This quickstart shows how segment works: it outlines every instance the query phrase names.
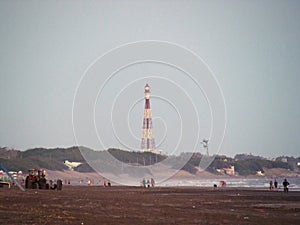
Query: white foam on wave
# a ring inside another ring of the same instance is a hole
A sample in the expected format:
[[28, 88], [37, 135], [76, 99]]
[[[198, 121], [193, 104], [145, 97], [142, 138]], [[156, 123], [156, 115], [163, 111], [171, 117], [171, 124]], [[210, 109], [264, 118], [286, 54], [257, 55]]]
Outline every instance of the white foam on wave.
[[[215, 184], [219, 186], [222, 179], [205, 179], [193, 180], [189, 180], [183, 179], [185, 180], [169, 180], [159, 184], [159, 186], [166, 187], [170, 187], [174, 186], [181, 187], [187, 186], [202, 187], [211, 187]], [[255, 188], [268, 188], [270, 180], [262, 178], [260, 179], [247, 179], [231, 178], [229, 179], [224, 179], [225, 182], [227, 187], [236, 187]], [[300, 190], [300, 179], [298, 178], [290, 178], [292, 179], [288, 179], [290, 186], [289, 185], [290, 190]], [[276, 181], [278, 181], [278, 186], [280, 190], [284, 187], [282, 185], [283, 179], [280, 179]]]

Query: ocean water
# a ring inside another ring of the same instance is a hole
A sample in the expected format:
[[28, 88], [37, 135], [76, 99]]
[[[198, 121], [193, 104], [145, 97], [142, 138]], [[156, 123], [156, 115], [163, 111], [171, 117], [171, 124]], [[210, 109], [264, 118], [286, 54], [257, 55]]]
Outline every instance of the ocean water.
[[[183, 180], [169, 180], [158, 185], [160, 186], [164, 186], [168, 187], [175, 186], [185, 186], [206, 187], [213, 187], [214, 183], [215, 184], [219, 187], [220, 185], [220, 181], [225, 181], [226, 183], [226, 187], [234, 187], [239, 188], [237, 187], [248, 188], [264, 188], [268, 189], [269, 188], [269, 184], [271, 179], [262, 178], [252, 179], [254, 178], [249, 179], [245, 178], [232, 178], [224, 179], [220, 178], [222, 179], [215, 179]], [[300, 178], [287, 178], [288, 182], [290, 183], [289, 188], [289, 190], [294, 191], [300, 191]], [[282, 183], [284, 179], [285, 178], [278, 178], [277, 180], [279, 189], [283, 189], [283, 187]], [[274, 178], [272, 181], [274, 182]]]

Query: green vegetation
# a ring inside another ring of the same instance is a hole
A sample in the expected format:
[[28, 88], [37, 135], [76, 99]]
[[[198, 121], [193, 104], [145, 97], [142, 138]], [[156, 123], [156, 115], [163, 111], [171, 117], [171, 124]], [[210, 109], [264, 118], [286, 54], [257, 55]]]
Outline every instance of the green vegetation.
[[72, 161], [76, 161], [80, 162], [84, 161], [83, 157], [80, 152], [78, 147], [73, 147], [69, 148], [65, 148], [67, 149], [61, 148], [56, 148], [52, 149], [40, 148], [30, 149], [26, 151], [22, 152], [20, 152], [20, 158], [24, 158], [33, 157], [42, 158], [53, 159], [57, 161], [62, 161], [62, 162], [67, 159], [67, 160]]
[[[218, 174], [217, 169], [228, 168], [231, 166], [235, 166], [235, 171], [240, 175], [244, 176], [251, 175], [255, 175], [258, 170], [264, 172], [264, 167], [269, 169], [274, 168], [282, 168], [286, 169], [293, 170], [293, 165], [297, 161], [293, 158], [289, 157], [289, 162], [282, 162], [280, 157], [278, 160], [273, 161], [265, 159], [261, 157], [249, 155], [237, 155], [239, 160], [231, 158], [224, 156], [215, 156], [213, 161], [206, 170], [211, 173]], [[182, 169], [187, 171], [191, 173], [195, 173], [195, 167], [199, 166], [202, 156], [198, 154], [193, 154], [189, 161], [187, 163]]]
[[248, 159], [244, 160], [236, 161], [233, 165], [235, 166], [235, 170], [241, 175], [255, 175], [256, 173], [256, 171], [260, 171], [264, 172], [264, 168], [269, 168], [267, 169], [276, 168], [281, 168], [293, 170], [293, 167], [286, 162], [278, 161], [272, 161], [264, 159]]
[[[73, 147], [69, 148], [56, 148], [52, 149], [40, 148], [30, 149], [24, 152], [20, 151], [13, 150], [1, 149], [0, 154], [0, 161], [5, 165], [8, 170], [17, 171], [26, 171], [31, 168], [42, 168], [50, 170], [58, 170], [60, 171], [68, 169], [63, 163], [66, 160], [77, 162], [81, 162], [84, 163], [76, 168], [75, 167], [75, 171], [82, 172], [93, 172], [94, 170], [87, 164], [80, 151], [85, 151], [85, 154], [89, 156], [89, 158], [96, 158], [101, 157], [101, 151], [94, 151], [90, 149], [82, 147]], [[167, 157], [166, 156], [155, 154], [148, 152], [130, 152], [122, 150], [116, 149], [108, 149], [108, 152], [118, 160], [122, 162], [130, 164], [135, 165], [147, 166], [163, 160]]]
[[50, 149], [40, 148], [30, 149], [23, 152], [18, 150], [16, 154], [8, 154], [8, 151], [16, 151], [16, 150], [8, 150], [4, 151], [4, 150], [0, 151], [0, 160], [5, 166], [8, 170], [17, 171], [21, 170], [22, 171], [26, 171], [31, 168], [42, 168], [52, 170], [59, 170], [61, 171], [67, 169], [67, 168], [63, 163], [66, 159], [70, 161], [76, 161], [83, 162], [84, 160], [78, 148], [79, 147], [72, 147], [67, 149], [61, 148]]
[[166, 156], [149, 152], [131, 152], [118, 149], [108, 149], [108, 152], [118, 160], [125, 163], [135, 165], [139, 165], [146, 166], [154, 164], [163, 160], [167, 157]]

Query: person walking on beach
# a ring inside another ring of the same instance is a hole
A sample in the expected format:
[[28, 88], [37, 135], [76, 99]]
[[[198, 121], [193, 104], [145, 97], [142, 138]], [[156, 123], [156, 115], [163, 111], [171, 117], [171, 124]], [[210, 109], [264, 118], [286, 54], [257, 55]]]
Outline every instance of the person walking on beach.
[[276, 179], [274, 181], [274, 187], [276, 191], [278, 187], [278, 183]]
[[150, 185], [150, 180], [148, 178], [146, 182], [146, 187], [148, 187], [149, 189]]
[[273, 181], [271, 180], [269, 184], [270, 184], [270, 187], [269, 188], [271, 192], [273, 189]]
[[289, 182], [288, 183], [287, 179], [284, 179], [283, 183], [284, 191], [284, 192], [288, 192], [288, 188]]
[[57, 190], [62, 190], [63, 181], [60, 179], [58, 179], [57, 182]]
[[154, 187], [155, 186], [155, 182], [154, 178], [151, 178], [151, 186]]

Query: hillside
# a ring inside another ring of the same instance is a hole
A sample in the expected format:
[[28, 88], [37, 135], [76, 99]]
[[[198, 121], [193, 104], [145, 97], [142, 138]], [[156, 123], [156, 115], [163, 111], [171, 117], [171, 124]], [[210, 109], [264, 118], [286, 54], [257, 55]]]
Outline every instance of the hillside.
[[[53, 171], [63, 171], [69, 169], [64, 164], [65, 160], [80, 162], [83, 164], [73, 169], [78, 172], [94, 172], [81, 154], [80, 149], [85, 152], [85, 155], [89, 155], [89, 158], [103, 158], [105, 151], [95, 151], [91, 149], [82, 147], [71, 147], [69, 148], [53, 148], [49, 149], [43, 148], [35, 148], [24, 151], [14, 150], [10, 150], [6, 148], [0, 148], [0, 161], [8, 170], [15, 171], [26, 171], [30, 168], [41, 168]], [[299, 167], [297, 167], [297, 162], [299, 162], [300, 158], [286, 157], [279, 157], [275, 160], [270, 160], [256, 156], [238, 154], [235, 158], [223, 156], [216, 156], [206, 171], [215, 175], [226, 175], [226, 169], [234, 165], [235, 175], [247, 176], [251, 175], [255, 175], [258, 171], [265, 172], [269, 175], [275, 169], [280, 169], [278, 171], [294, 171], [295, 173], [299, 173]], [[107, 151], [119, 161], [135, 166], [147, 166], [162, 161], [168, 157], [164, 155], [158, 155], [148, 152], [131, 152], [118, 149], [108, 149]], [[173, 168], [182, 170], [195, 175], [199, 170], [199, 164], [203, 156], [198, 153], [182, 153], [182, 155], [176, 157], [172, 155], [173, 164]], [[188, 154], [190, 159], [183, 167], [176, 164], [180, 157]], [[110, 164], [107, 169], [109, 169]]]
[[56, 148], [52, 149], [40, 148], [31, 149], [24, 151], [18, 151], [14, 155], [9, 152], [16, 152], [16, 150], [8, 150], [4, 151], [4, 150], [0, 152], [0, 159], [2, 163], [8, 170], [17, 171], [21, 170], [22, 171], [26, 171], [30, 168], [43, 168], [51, 170], [55, 170], [62, 171], [68, 168], [62, 163], [66, 160], [73, 161], [85, 162], [78, 148], [79, 147], [71, 147], [69, 148]]
[[[30, 149], [25, 151], [9, 150], [5, 148], [1, 148], [0, 153], [0, 160], [3, 165], [9, 170], [14, 171], [26, 171], [30, 168], [43, 168], [49, 170], [54, 170], [61, 171], [69, 169], [64, 164], [65, 159], [72, 162], [82, 162], [82, 165], [78, 166], [74, 171], [83, 172], [93, 172], [93, 169], [86, 162], [80, 151], [84, 151], [90, 158], [101, 158], [103, 151], [95, 151], [87, 148], [81, 147], [72, 147], [68, 148], [52, 148], [54, 149], [38, 148]], [[134, 165], [147, 166], [156, 162], [159, 162], [166, 158], [166, 157], [162, 155], [158, 155], [151, 153], [147, 152], [143, 153], [139, 152], [130, 152], [117, 149], [108, 149], [107, 151], [113, 156], [120, 161], [130, 164]]]

